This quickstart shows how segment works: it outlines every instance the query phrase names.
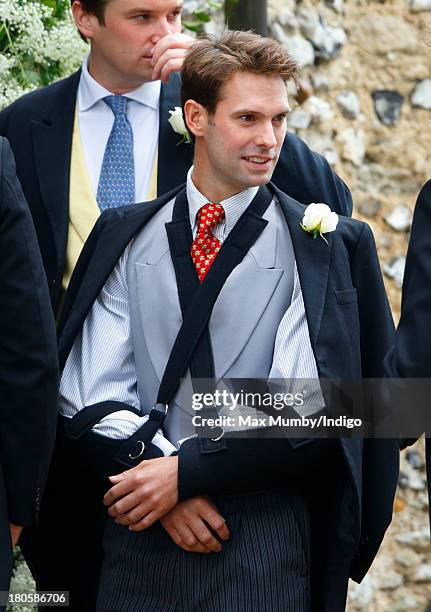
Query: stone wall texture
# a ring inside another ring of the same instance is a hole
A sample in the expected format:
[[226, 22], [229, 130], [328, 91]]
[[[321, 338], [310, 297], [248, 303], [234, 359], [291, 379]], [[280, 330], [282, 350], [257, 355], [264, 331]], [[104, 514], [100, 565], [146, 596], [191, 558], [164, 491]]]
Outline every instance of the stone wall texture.
[[324, 2], [281, 0], [269, 0], [269, 14], [272, 34], [289, 48], [302, 65], [301, 89], [294, 99], [294, 110], [290, 118], [290, 127], [327, 158], [352, 191], [355, 207], [354, 214], [369, 223], [374, 231], [395, 321], [399, 319], [400, 291], [412, 212], [419, 189], [431, 174], [430, 158], [431, 144], [431, 0], [390, 0], [378, 2], [363, 0], [331, 0]]

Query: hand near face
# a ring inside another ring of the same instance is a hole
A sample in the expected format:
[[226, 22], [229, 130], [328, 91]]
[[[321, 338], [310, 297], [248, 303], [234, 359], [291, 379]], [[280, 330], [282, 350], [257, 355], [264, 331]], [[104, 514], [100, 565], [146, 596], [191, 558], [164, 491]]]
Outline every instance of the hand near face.
[[215, 532], [220, 540], [228, 540], [229, 536], [229, 531], [224, 519], [220, 514], [218, 510], [208, 497], [200, 496], [178, 504], [169, 512], [161, 518], [161, 523], [174, 542], [183, 549], [189, 552], [207, 553], [214, 552], [219, 552], [223, 549], [221, 544], [211, 531]]
[[162, 516], [171, 510], [178, 503], [178, 456], [173, 457], [162, 457], [150, 460], [145, 460], [135, 467], [115, 476], [111, 476], [110, 480], [113, 485], [111, 489], [105, 494], [103, 502], [109, 508], [108, 513], [120, 524], [128, 526], [131, 531], [140, 531], [146, 529]]
[[182, 33], [168, 34], [159, 40], [153, 49], [153, 58], [151, 62], [153, 66], [152, 80], [161, 80], [166, 84], [171, 73], [177, 71], [181, 71], [186, 53], [195, 40], [191, 37]]

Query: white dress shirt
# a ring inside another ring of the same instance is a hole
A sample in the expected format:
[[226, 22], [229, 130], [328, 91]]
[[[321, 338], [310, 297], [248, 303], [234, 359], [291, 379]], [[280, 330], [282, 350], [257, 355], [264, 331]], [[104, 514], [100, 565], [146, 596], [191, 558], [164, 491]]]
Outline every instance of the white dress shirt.
[[[142, 202], [147, 200], [155, 157], [158, 149], [159, 121], [159, 108], [161, 85], [160, 80], [142, 84], [138, 89], [123, 95], [128, 99], [127, 108], [127, 117], [132, 127], [134, 147], [135, 177], [135, 202]], [[83, 62], [77, 97], [77, 108], [80, 134], [87, 168], [95, 199], [106, 146], [114, 121], [114, 115], [111, 109], [104, 103], [103, 98], [113, 94], [92, 78], [88, 71], [88, 56]]]
[[[131, 332], [126, 271], [127, 260], [130, 249], [130, 244], [124, 252], [93, 305], [72, 348], [65, 365], [60, 384], [60, 411], [64, 416], [71, 417], [85, 406], [104, 401], [119, 401], [140, 408]], [[295, 280], [292, 301], [279, 326], [276, 337], [271, 377], [284, 378], [318, 378], [317, 366], [311, 346], [299, 278], [295, 263]], [[141, 417], [127, 411], [119, 411], [102, 419], [92, 430], [98, 433], [116, 439], [126, 438], [136, 432], [149, 417]], [[222, 243], [257, 193], [258, 187], [248, 189], [226, 200], [220, 202], [225, 210], [225, 219], [213, 231]], [[196, 234], [196, 216], [200, 207], [209, 202], [192, 183], [192, 167], [187, 176], [187, 196], [189, 204], [190, 221], [194, 237]], [[153, 441], [168, 454], [175, 448], [160, 435]]]

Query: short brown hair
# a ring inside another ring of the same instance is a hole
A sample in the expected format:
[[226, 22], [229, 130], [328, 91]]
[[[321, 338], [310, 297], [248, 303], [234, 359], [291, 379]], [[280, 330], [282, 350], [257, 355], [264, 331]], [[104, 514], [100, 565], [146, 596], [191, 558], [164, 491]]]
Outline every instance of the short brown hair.
[[[100, 24], [104, 26], [104, 13], [106, 5], [110, 0], [80, 0], [82, 6], [87, 13], [94, 14], [97, 18]], [[71, 0], [71, 5], [73, 5], [74, 0]]]
[[234, 31], [226, 29], [219, 35], [205, 35], [197, 40], [190, 48], [186, 56], [182, 71], [182, 90], [181, 94], [183, 110], [186, 101], [192, 99], [204, 106], [210, 114], [214, 114], [219, 101], [223, 85], [237, 72], [249, 72], [262, 75], [279, 77], [286, 82], [292, 79], [297, 83], [298, 73], [298, 64], [282, 45], [273, 39], [265, 38], [250, 31]]

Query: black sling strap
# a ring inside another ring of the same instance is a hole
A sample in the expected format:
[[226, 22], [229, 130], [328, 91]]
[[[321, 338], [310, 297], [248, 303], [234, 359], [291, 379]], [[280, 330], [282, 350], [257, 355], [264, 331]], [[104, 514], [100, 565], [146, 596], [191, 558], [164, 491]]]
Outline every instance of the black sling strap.
[[[223, 243], [217, 256], [203, 281], [194, 293], [187, 309], [186, 314], [169, 357], [160, 386], [157, 399], [157, 404], [168, 405], [173, 398], [179, 386], [180, 381], [187, 369], [192, 355], [201, 336], [207, 326], [216, 300], [225, 282], [235, 267], [241, 262], [260, 235], [268, 223], [262, 216], [269, 206], [273, 197], [268, 188], [262, 186], [250, 205], [242, 215]], [[185, 256], [184, 251], [174, 252], [174, 257]], [[177, 198], [186, 198], [185, 193], [180, 193]], [[190, 250], [187, 254], [191, 261]]]
[[[195, 293], [201, 285], [192, 259], [190, 255], [193, 239], [188, 203], [184, 189], [175, 200], [172, 218], [172, 222], [166, 224], [166, 230], [169, 243], [170, 251], [176, 278], [178, 293], [182, 313], [183, 321]], [[207, 326], [200, 337], [191, 357], [189, 365], [192, 380], [205, 379], [214, 379], [214, 364], [210, 334]]]

